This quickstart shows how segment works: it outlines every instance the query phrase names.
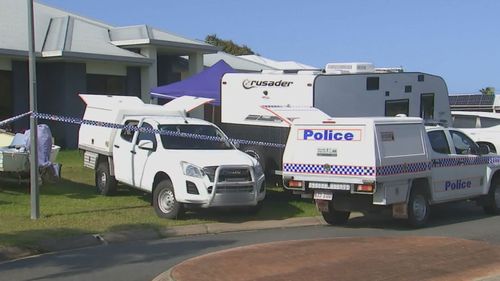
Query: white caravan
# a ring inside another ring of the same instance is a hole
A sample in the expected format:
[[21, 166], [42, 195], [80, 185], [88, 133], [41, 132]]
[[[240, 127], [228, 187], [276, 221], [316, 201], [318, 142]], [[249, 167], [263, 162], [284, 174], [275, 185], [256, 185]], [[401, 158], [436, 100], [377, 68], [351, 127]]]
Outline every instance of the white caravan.
[[[443, 123], [451, 124], [447, 85], [441, 77], [419, 72], [403, 72], [399, 69], [378, 69], [367, 63], [350, 63], [348, 64], [328, 64], [324, 72], [312, 71], [300, 71], [296, 73], [271, 72], [259, 73], [229, 73], [224, 75], [221, 82], [221, 126], [228, 136], [232, 138], [261, 141], [271, 143], [285, 144], [290, 126], [289, 120], [281, 118], [271, 110], [273, 106], [290, 106], [315, 107], [334, 117], [359, 117], [404, 115], [439, 121]], [[251, 145], [241, 145], [241, 149], [259, 160], [268, 174], [274, 173], [279, 174], [283, 150], [279, 148]]]

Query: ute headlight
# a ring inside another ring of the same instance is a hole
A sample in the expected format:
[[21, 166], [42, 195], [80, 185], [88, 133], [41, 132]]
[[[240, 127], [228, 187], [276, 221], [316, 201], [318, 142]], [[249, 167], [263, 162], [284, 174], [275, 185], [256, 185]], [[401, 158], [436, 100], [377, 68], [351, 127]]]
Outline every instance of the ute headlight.
[[259, 176], [263, 174], [263, 170], [262, 167], [259, 162], [256, 162], [256, 165], [254, 167], [254, 172], [256, 176]]
[[187, 176], [199, 178], [203, 178], [205, 175], [204, 171], [199, 167], [193, 164], [186, 162], [182, 161], [181, 164], [183, 171], [183, 173]]

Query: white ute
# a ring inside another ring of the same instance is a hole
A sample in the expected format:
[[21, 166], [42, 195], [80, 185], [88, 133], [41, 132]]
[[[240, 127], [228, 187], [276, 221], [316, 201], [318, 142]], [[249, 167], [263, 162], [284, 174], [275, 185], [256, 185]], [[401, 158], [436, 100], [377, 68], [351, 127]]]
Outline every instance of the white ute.
[[[84, 116], [85, 120], [97, 121], [95, 124], [82, 124], [79, 133], [79, 148], [84, 150], [84, 166], [95, 170], [95, 183], [99, 193], [107, 195], [113, 192], [119, 182], [153, 194], [152, 204], [158, 216], [166, 218], [177, 218], [184, 207], [246, 207], [252, 211], [258, 211], [266, 194], [263, 172], [257, 160], [236, 149], [220, 129], [211, 123], [199, 119], [187, 118], [184, 110], [189, 111], [209, 100], [190, 97], [178, 98], [163, 106], [144, 104], [139, 98], [133, 97], [93, 95], [80, 95], [87, 105]], [[100, 121], [128, 126], [121, 129], [111, 127]]]
[[407, 218], [411, 226], [420, 227], [427, 222], [430, 212], [430, 205], [458, 200], [475, 199], [489, 214], [498, 214], [500, 210], [500, 157], [489, 153], [488, 147], [479, 146], [464, 133], [456, 129], [434, 126], [425, 127], [422, 119], [406, 117], [382, 117], [378, 118], [335, 118], [322, 121], [294, 123], [291, 128], [283, 158], [283, 174], [284, 186], [289, 189], [306, 192], [313, 192], [315, 201], [325, 220], [331, 224], [342, 224], [347, 222], [351, 211], [369, 212], [385, 207], [391, 207], [394, 218]]

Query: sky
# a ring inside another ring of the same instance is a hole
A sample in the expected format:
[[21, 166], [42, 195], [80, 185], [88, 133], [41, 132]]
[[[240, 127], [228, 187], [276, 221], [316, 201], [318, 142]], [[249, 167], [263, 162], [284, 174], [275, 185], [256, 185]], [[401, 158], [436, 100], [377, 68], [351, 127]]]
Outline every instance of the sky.
[[189, 38], [203, 40], [207, 34], [215, 34], [220, 38], [233, 41], [238, 44], [244, 44], [260, 55], [275, 60], [291, 60], [321, 68], [330, 62], [371, 62], [377, 67], [403, 67], [405, 71], [420, 71], [440, 76], [445, 79], [450, 93], [477, 93], [479, 89], [492, 86], [500, 93], [500, 1], [492, 0], [423, 0], [415, 1], [393, 0], [310, 0], [249, 0], [245, 1], [225, 0], [141, 0], [37, 0], [42, 3], [116, 26], [123, 26], [144, 24]]

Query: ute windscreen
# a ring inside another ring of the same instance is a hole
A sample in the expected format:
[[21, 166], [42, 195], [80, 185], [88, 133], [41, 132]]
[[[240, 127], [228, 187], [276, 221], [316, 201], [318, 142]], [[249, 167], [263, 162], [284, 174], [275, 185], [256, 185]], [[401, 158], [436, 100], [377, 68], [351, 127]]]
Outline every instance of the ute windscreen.
[[188, 125], [179, 124], [175, 125], [160, 125], [158, 130], [170, 132], [173, 134], [162, 134], [161, 137], [162, 144], [165, 149], [199, 149], [204, 150], [233, 149], [232, 145], [220, 130], [213, 126], [207, 125]]

